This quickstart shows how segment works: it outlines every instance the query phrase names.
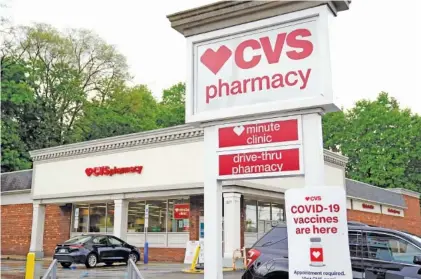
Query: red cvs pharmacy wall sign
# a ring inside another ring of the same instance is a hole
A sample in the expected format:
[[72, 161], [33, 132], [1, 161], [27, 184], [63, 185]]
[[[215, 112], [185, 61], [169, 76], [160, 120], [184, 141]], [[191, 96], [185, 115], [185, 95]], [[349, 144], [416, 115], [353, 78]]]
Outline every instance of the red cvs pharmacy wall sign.
[[112, 176], [118, 174], [124, 174], [131, 173], [142, 174], [143, 166], [120, 167], [118, 167], [102, 166], [100, 167], [89, 167], [85, 169], [85, 173], [88, 177], [95, 176]]
[[[325, 106], [333, 101], [330, 85], [329, 52], [319, 44], [326, 39], [322, 33], [324, 21], [319, 20], [320, 14], [315, 13], [310, 19], [294, 22], [282, 23], [282, 15], [276, 21], [281, 24], [257, 30], [253, 26], [264, 26], [263, 22], [272, 23], [270, 19], [248, 24], [245, 30], [236, 26], [195, 36], [187, 40], [191, 47], [189, 54], [193, 59], [193, 65], [191, 73], [188, 78], [187, 99], [187, 122], [192, 122], [204, 120], [212, 120], [225, 117], [252, 114], [258, 112], [263, 113], [316, 106]], [[212, 39], [218, 37], [217, 41]]]

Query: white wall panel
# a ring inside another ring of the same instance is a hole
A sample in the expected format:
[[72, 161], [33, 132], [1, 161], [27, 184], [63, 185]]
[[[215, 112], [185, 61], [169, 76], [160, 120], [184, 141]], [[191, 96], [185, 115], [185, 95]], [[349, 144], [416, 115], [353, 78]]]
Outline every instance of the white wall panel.
[[[105, 190], [118, 192], [118, 189], [124, 189], [148, 187], [157, 187], [163, 185], [198, 183], [203, 182], [203, 142], [192, 142], [183, 144], [164, 146], [153, 148], [136, 150], [132, 150], [124, 152], [70, 159], [60, 161], [40, 162], [35, 165], [35, 177], [33, 193], [35, 196], [40, 195], [51, 195], [70, 194], [74, 193], [78, 195], [82, 194], [87, 191], [98, 191]], [[112, 176], [87, 176], [85, 172], [85, 168], [100, 167], [102, 166], [119, 167], [144, 166], [141, 174], [136, 173], [116, 174]]]

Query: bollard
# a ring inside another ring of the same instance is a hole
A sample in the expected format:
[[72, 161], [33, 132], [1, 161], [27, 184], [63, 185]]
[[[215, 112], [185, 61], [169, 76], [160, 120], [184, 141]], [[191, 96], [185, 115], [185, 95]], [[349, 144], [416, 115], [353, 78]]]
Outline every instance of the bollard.
[[34, 279], [35, 277], [35, 253], [31, 252], [30, 251], [27, 255], [26, 267], [25, 274], [25, 279]]
[[200, 245], [198, 245], [195, 250], [194, 256], [192, 262], [190, 269], [190, 270], [194, 271], [192, 270], [196, 270], [196, 267], [197, 261], [199, 257], [200, 249]]
[[144, 249], [144, 264], [148, 264], [148, 249], [149, 251], [148, 246], [148, 242], [145, 242]]

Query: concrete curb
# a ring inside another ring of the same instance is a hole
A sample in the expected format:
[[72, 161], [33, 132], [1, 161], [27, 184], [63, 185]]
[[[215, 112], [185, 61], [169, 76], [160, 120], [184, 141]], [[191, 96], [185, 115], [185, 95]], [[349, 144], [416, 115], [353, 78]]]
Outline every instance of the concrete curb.
[[[26, 256], [12, 255], [1, 255], [1, 258], [0, 258], [2, 261], [5, 260], [22, 261], [26, 261]], [[44, 258], [41, 260], [51, 260], [52, 262], [52, 258]]]

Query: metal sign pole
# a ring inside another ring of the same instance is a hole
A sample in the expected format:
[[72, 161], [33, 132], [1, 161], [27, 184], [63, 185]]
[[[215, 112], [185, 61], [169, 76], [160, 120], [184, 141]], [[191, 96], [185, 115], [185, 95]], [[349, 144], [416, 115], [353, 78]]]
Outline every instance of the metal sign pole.
[[147, 238], [148, 230], [149, 212], [149, 205], [146, 205], [145, 208], [145, 218], [144, 225], [145, 235], [144, 252], [144, 264], [147, 264], [148, 262], [148, 243]]

